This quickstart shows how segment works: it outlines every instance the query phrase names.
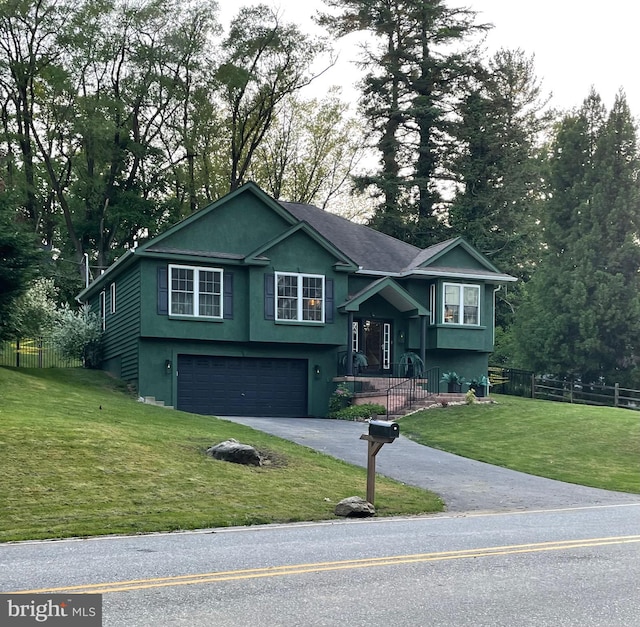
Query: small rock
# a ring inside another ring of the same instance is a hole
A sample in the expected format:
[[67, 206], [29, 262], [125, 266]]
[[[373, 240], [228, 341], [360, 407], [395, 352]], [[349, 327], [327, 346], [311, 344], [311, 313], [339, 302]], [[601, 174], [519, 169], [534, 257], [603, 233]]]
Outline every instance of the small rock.
[[335, 515], [346, 517], [369, 517], [375, 515], [375, 509], [373, 505], [361, 497], [353, 496], [341, 500], [336, 506], [334, 510]]

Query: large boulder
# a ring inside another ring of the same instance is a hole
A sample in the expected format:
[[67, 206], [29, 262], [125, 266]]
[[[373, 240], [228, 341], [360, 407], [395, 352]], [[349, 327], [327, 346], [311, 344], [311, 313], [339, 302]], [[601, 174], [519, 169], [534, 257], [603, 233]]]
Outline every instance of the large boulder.
[[262, 458], [256, 449], [249, 445], [243, 444], [232, 438], [222, 442], [207, 449], [206, 453], [213, 458], [238, 464], [258, 466], [262, 466]]
[[337, 516], [350, 517], [369, 517], [375, 515], [375, 509], [373, 505], [361, 497], [353, 496], [341, 500], [335, 507], [334, 512]]

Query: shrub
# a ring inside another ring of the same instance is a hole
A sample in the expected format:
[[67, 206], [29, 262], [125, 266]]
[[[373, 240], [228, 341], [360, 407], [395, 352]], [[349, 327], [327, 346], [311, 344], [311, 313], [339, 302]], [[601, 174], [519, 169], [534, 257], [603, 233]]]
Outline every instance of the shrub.
[[371, 403], [356, 405], [352, 405], [330, 414], [330, 417], [341, 420], [350, 420], [354, 421], [361, 420], [365, 420], [370, 418], [374, 415], [386, 415], [386, 409], [383, 405]]
[[331, 416], [338, 411], [342, 410], [350, 405], [353, 397], [352, 391], [344, 384], [340, 384], [332, 394], [329, 400], [329, 415]]
[[64, 359], [81, 359], [85, 368], [97, 368], [100, 363], [102, 344], [102, 332], [101, 325], [98, 315], [91, 312], [89, 305], [84, 305], [77, 311], [72, 310], [68, 305], [64, 305], [60, 312], [51, 334], [51, 338], [56, 348]]

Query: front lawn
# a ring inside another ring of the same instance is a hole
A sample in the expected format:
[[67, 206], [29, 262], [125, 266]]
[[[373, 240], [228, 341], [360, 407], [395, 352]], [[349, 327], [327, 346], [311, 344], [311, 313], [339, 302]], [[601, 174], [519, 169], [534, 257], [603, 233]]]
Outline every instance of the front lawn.
[[496, 403], [453, 406], [426, 410], [401, 419], [400, 424], [401, 433], [422, 444], [474, 459], [532, 474], [593, 487], [636, 493], [640, 493], [640, 412], [622, 409], [588, 406], [521, 398], [497, 394], [492, 396]]
[[[0, 541], [146, 532], [280, 522], [331, 519], [336, 502], [348, 496], [366, 494], [366, 469], [354, 467], [314, 451], [243, 426], [213, 418], [139, 404], [120, 383], [99, 372], [76, 369], [24, 369], [0, 368], [0, 454], [2, 474], [0, 485]], [[380, 515], [411, 514], [442, 511], [442, 502], [431, 493], [380, 477], [377, 482], [376, 507]], [[271, 454], [272, 466], [247, 467], [206, 458], [205, 449], [231, 437]]]

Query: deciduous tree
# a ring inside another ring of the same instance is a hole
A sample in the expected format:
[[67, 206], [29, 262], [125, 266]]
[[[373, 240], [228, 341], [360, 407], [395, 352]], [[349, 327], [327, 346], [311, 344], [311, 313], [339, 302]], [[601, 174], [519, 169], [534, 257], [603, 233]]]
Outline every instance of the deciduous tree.
[[245, 179], [254, 155], [274, 121], [278, 105], [288, 96], [313, 81], [311, 65], [317, 54], [326, 47], [324, 43], [303, 34], [296, 25], [281, 22], [277, 12], [264, 5], [242, 8], [234, 19], [230, 29], [222, 45], [223, 60], [216, 73], [223, 100], [227, 109], [228, 129], [230, 140], [230, 191], [235, 190]]

